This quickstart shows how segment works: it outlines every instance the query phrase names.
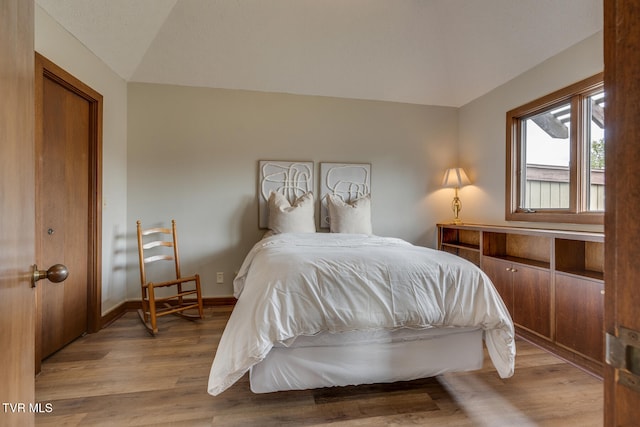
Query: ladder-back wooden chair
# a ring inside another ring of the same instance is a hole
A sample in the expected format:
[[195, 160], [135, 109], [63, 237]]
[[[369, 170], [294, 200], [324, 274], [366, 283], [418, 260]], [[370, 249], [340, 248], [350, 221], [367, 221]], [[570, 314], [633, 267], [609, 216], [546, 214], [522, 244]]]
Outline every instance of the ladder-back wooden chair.
[[[174, 314], [190, 319], [203, 318], [203, 305], [202, 301], [199, 275], [195, 274], [187, 277], [181, 276], [177, 237], [176, 224], [175, 220], [171, 220], [172, 228], [156, 228], [142, 229], [141, 220], [137, 220], [137, 232], [142, 300], [142, 309], [138, 310], [140, 317], [148, 331], [154, 336], [158, 331], [157, 318], [169, 314]], [[148, 281], [145, 266], [160, 261], [171, 261], [175, 268], [175, 278], [156, 282]], [[155, 292], [161, 289], [168, 289], [168, 291]], [[193, 313], [184, 313], [189, 309]]]

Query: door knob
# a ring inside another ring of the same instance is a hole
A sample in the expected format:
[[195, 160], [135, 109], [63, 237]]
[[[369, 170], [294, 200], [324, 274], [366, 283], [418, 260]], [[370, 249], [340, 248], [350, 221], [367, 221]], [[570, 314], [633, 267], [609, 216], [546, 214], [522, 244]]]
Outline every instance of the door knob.
[[47, 270], [38, 270], [37, 265], [33, 265], [33, 270], [31, 284], [32, 282], [32, 287], [35, 287], [37, 281], [45, 278], [52, 282], [57, 283], [64, 281], [68, 276], [68, 270], [66, 266], [61, 264], [55, 264]]

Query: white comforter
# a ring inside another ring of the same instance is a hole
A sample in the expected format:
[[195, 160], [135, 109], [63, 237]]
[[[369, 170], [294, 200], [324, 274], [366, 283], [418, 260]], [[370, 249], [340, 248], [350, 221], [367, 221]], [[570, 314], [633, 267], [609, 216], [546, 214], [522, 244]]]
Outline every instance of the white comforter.
[[510, 377], [514, 371], [515, 349], [513, 324], [507, 310], [488, 277], [478, 268], [466, 260], [447, 253], [413, 245], [399, 239], [360, 235], [319, 233], [273, 235], [258, 242], [248, 254], [234, 282], [235, 297], [239, 298], [221, 338], [210, 373], [208, 392], [215, 396], [229, 387], [254, 365], [264, 359], [276, 342], [287, 343], [301, 335], [313, 335], [322, 331], [337, 332], [359, 330], [457, 326], [464, 327], [475, 326], [483, 328], [487, 347], [493, 363], [501, 377]]

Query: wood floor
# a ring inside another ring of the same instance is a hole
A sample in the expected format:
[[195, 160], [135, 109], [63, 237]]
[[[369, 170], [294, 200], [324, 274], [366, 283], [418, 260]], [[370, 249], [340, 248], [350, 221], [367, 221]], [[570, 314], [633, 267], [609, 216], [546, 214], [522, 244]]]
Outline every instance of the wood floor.
[[216, 347], [230, 312], [230, 307], [207, 308], [205, 321], [193, 322], [171, 316], [160, 319], [160, 334], [154, 338], [149, 336], [135, 313], [129, 313], [98, 333], [82, 337], [49, 358], [42, 364], [42, 372], [36, 379], [36, 398], [45, 409], [50, 404], [52, 412], [36, 414], [36, 426], [53, 426], [306, 426], [317, 425], [348, 426], [601, 426], [603, 417], [603, 389], [602, 382], [524, 341], [517, 340], [516, 374], [510, 379], [501, 380], [486, 357], [484, 369], [471, 373], [447, 374], [440, 377], [401, 383], [262, 394], [250, 393], [247, 376], [216, 398], [206, 392], [209, 371]]

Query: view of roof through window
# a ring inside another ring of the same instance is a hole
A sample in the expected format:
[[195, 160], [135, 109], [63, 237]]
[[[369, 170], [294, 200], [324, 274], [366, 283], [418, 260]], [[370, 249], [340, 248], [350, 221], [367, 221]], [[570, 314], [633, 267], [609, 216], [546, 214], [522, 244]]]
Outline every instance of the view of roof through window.
[[[569, 102], [555, 109], [538, 114], [526, 121], [526, 163], [534, 165], [562, 166], [569, 167], [569, 144], [570, 130], [569, 123], [571, 115], [571, 108]], [[590, 97], [592, 117], [590, 131], [590, 141], [604, 140], [604, 92], [600, 92]]]

